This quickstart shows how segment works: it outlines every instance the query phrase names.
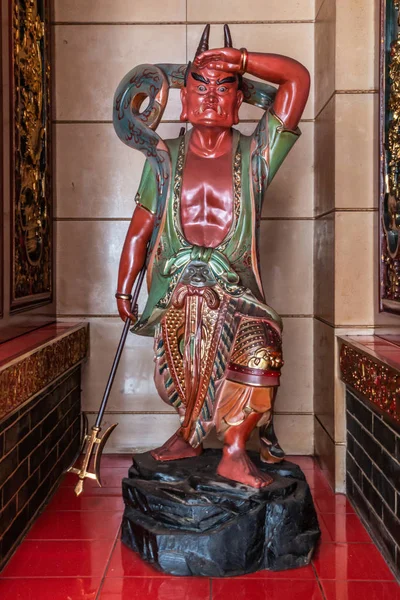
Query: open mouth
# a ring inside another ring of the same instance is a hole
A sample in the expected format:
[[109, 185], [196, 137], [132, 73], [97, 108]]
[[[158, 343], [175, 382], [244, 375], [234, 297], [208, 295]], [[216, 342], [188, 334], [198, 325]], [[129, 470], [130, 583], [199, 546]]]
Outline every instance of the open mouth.
[[201, 105], [198, 111], [199, 114], [203, 114], [204, 112], [211, 111], [215, 112], [219, 115], [222, 115], [222, 108], [218, 105], [214, 107], [209, 105], [207, 106]]

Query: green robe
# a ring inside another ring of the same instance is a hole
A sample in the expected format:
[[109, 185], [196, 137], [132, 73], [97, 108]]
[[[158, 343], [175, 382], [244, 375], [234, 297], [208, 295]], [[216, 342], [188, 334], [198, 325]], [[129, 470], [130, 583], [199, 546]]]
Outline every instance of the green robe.
[[185, 158], [190, 138], [191, 130], [183, 137], [166, 141], [170, 153], [172, 169], [167, 200], [164, 207], [159, 206], [160, 198], [150, 163], [146, 161], [136, 199], [136, 203], [155, 215], [158, 214], [152, 240], [152, 250], [149, 258], [147, 276], [149, 295], [144, 311], [132, 330], [141, 335], [153, 335], [167, 308], [182, 274], [191, 260], [198, 259], [208, 262], [215, 277], [221, 287], [234, 298], [241, 298], [253, 307], [253, 314], [262, 314], [281, 329], [281, 321], [276, 312], [265, 304], [259, 269], [259, 227], [263, 200], [268, 187], [287, 154], [299, 136], [301, 132], [285, 130], [280, 120], [270, 110], [265, 112], [253, 134], [247, 137], [233, 128], [232, 174], [234, 185], [234, 216], [231, 230], [221, 244], [213, 250], [193, 246], [185, 240], [180, 220], [180, 198]]

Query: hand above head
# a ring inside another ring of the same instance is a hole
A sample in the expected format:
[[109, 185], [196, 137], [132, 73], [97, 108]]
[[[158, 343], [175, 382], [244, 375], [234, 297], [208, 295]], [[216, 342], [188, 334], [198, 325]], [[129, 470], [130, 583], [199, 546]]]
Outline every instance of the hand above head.
[[194, 59], [194, 64], [197, 68], [202, 69], [206, 67], [212, 69], [228, 72], [237, 73], [244, 73], [246, 51], [233, 48], [224, 47], [224, 48], [208, 50], [202, 53]]
[[131, 311], [131, 302], [126, 299], [117, 299], [117, 306], [119, 314], [121, 318], [125, 322], [129, 318], [131, 321], [132, 325], [134, 325], [138, 319], [138, 306], [136, 303], [133, 313]]

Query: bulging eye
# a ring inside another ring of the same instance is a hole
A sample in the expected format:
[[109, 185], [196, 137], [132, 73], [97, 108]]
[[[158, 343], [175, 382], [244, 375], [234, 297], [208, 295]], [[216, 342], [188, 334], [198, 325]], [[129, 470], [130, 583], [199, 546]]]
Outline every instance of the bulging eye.
[[202, 85], [198, 86], [198, 91], [202, 92], [206, 92], [207, 90], [206, 86]]
[[229, 89], [225, 86], [221, 86], [218, 88], [218, 92], [223, 93], [227, 91]]

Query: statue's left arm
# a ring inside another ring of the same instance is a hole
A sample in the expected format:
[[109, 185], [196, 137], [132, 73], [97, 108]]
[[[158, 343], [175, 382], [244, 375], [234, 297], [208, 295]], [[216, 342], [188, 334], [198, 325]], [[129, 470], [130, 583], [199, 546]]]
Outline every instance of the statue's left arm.
[[250, 74], [260, 78], [279, 85], [279, 87], [272, 108], [277, 117], [283, 122], [285, 129], [294, 130], [297, 128], [299, 122], [309, 95], [310, 81], [310, 76], [308, 70], [297, 61], [289, 57], [273, 54], [249, 53], [248, 58], [246, 71]]
[[275, 114], [282, 122], [286, 130], [296, 130], [308, 97], [310, 85], [310, 76], [308, 70], [296, 60], [282, 55], [250, 52], [233, 48], [223, 48], [204, 52], [196, 58], [194, 62], [197, 67], [201, 68], [205, 66], [223, 71], [229, 71], [242, 74], [246, 72], [259, 78], [279, 85], [277, 93], [272, 107]]

